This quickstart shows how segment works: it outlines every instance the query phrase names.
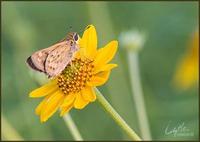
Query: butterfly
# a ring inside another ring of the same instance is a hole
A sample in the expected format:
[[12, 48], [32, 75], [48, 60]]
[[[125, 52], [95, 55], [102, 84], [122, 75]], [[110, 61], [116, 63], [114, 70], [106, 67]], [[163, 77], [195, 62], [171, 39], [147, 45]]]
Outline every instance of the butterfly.
[[60, 74], [65, 68], [72, 60], [74, 55], [79, 49], [78, 41], [79, 39], [79, 35], [75, 32], [71, 32], [67, 34], [66, 38], [65, 38], [57, 43], [47, 48], [37, 51], [27, 58], [27, 64], [33, 69], [37, 71], [45, 73], [47, 76], [48, 74], [48, 78], [52, 78]]

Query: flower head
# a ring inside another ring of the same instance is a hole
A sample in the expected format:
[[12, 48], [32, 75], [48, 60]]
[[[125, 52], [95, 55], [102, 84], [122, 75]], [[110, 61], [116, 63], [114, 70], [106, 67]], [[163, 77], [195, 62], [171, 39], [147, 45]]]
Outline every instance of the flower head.
[[199, 69], [199, 37], [199, 33], [196, 31], [193, 36], [191, 43], [188, 50], [185, 54], [183, 58], [181, 59], [179, 64], [178, 65], [174, 76], [174, 80], [173, 80], [176, 87], [183, 90], [189, 89], [191, 87], [196, 83], [198, 83], [198, 81], [199, 75], [198, 77]]
[[63, 70], [61, 74], [55, 78], [45, 85], [31, 92], [29, 95], [31, 98], [45, 97], [40, 104], [36, 107], [36, 114], [40, 116], [41, 122], [45, 122], [50, 117], [59, 109], [61, 110], [60, 115], [61, 117], [66, 113], [73, 108], [79, 109], [83, 109], [88, 103], [96, 101], [96, 96], [94, 91], [94, 87], [102, 85], [108, 80], [111, 70], [118, 65], [116, 64], [110, 64], [108, 63], [114, 56], [117, 50], [118, 42], [113, 40], [104, 47], [97, 50], [97, 37], [95, 28], [93, 25], [89, 25], [84, 32], [82, 37], [79, 41], [80, 49], [76, 54], [74, 58], [71, 63], [67, 65], [67, 67]]
[[133, 30], [131, 31], [123, 32], [121, 33], [119, 38], [120, 42], [122, 45], [122, 47], [124, 47], [130, 50], [140, 50], [143, 46], [146, 40], [146, 37], [144, 33], [137, 30]]

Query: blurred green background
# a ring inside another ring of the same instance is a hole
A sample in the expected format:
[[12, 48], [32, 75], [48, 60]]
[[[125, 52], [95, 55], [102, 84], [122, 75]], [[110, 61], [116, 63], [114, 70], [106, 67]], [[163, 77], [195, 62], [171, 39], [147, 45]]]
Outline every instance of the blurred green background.
[[[140, 53], [139, 59], [143, 90], [151, 133], [153, 140], [185, 140], [189, 139], [196, 140], [199, 138], [198, 101], [198, 87], [196, 86], [185, 91], [177, 91], [171, 84], [174, 73], [178, 62], [188, 47], [188, 42], [192, 34], [198, 25], [198, 2], [2, 2], [2, 11], [1, 56], [2, 62], [1, 67], [2, 87], [2, 106], [1, 113], [18, 133], [26, 140], [74, 140], [63, 120], [57, 113], [45, 123], [41, 124], [38, 117], [35, 114], [34, 110], [41, 99], [29, 99], [28, 93], [39, 86], [35, 80], [30, 77], [30, 71], [25, 62], [27, 57], [31, 55], [34, 51], [47, 47], [63, 38], [67, 32], [71, 31], [70, 25], [74, 31], [81, 31], [89, 24], [93, 24], [96, 28], [98, 35], [98, 47], [101, 47], [113, 39], [118, 39], [121, 32], [133, 29], [138, 29], [146, 32], [148, 37], [143, 49]], [[119, 50], [113, 62], [118, 63], [118, 68], [114, 69], [107, 83], [99, 88], [104, 95], [112, 105], [134, 130], [140, 135], [134, 100], [132, 98], [131, 91], [131, 87], [127, 61], [127, 52], [121, 47], [119, 42]], [[85, 140], [130, 140], [127, 136], [97, 102], [89, 105], [81, 111], [73, 109], [71, 115]], [[184, 122], [185, 126], [194, 134], [191, 136], [174, 136], [165, 134], [165, 129], [169, 123], [173, 128]], [[5, 130], [4, 125], [2, 124], [1, 132]], [[5, 135], [1, 139], [6, 140]]]

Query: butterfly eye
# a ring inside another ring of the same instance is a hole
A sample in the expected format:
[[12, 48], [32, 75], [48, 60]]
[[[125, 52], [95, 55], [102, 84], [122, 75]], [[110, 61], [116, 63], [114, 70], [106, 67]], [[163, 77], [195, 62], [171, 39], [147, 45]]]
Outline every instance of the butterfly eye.
[[77, 41], [78, 40], [78, 36], [77, 32], [74, 36], [74, 40]]

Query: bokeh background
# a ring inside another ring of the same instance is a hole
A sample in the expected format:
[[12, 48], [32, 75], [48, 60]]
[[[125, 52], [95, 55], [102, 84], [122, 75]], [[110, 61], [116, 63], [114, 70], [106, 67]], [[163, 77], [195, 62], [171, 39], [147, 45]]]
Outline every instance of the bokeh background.
[[[98, 44], [100, 48], [111, 40], [118, 39], [121, 32], [130, 30], [134, 28], [144, 31], [148, 35], [143, 49], [139, 52], [139, 61], [141, 80], [143, 88], [144, 97], [152, 138], [154, 140], [197, 140], [199, 137], [199, 114], [198, 105], [199, 101], [198, 88], [197, 84], [186, 90], [176, 89], [172, 83], [173, 77], [179, 61], [186, 52], [193, 33], [198, 28], [198, 2], [1, 2], [2, 13], [1, 18], [2, 22], [1, 45], [1, 116], [5, 118], [9, 124], [13, 127], [24, 140], [74, 140], [63, 120], [57, 113], [45, 123], [41, 124], [38, 118], [33, 111], [41, 99], [30, 99], [28, 96], [29, 92], [39, 86], [37, 82], [30, 76], [30, 70], [25, 63], [27, 57], [31, 55], [34, 51], [47, 47], [63, 38], [67, 32], [71, 31], [70, 25], [73, 31], [81, 31], [89, 24], [95, 25], [98, 35]], [[129, 75], [129, 66], [127, 60], [127, 51], [119, 44], [119, 50], [113, 62], [118, 63], [118, 68], [114, 69], [107, 83], [99, 88], [104, 95], [112, 105], [133, 129], [140, 135], [135, 104], [131, 90], [131, 83]], [[130, 140], [127, 136], [97, 102], [92, 103], [82, 110], [72, 110], [70, 113], [79, 130], [82, 135], [84, 140]], [[191, 136], [174, 136], [165, 134], [165, 129], [169, 123], [171, 128], [176, 127], [183, 123], [194, 134]], [[1, 140], [6, 140], [11, 139], [12, 133], [2, 134]], [[6, 124], [2, 123], [1, 132], [7, 132], [8, 129]]]

